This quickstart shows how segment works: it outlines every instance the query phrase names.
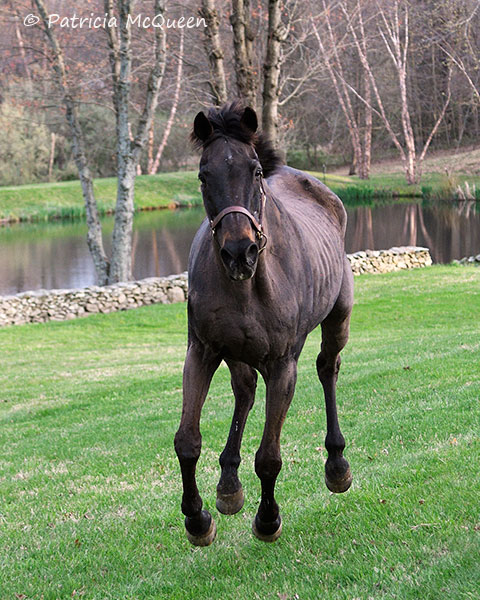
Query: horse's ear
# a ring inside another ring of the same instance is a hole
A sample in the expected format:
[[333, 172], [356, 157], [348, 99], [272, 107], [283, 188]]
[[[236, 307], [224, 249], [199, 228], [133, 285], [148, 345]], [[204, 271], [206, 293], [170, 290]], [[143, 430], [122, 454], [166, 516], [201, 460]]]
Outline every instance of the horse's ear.
[[199, 112], [196, 116], [194, 122], [193, 132], [195, 137], [204, 143], [206, 141], [213, 131], [213, 128], [210, 122], [203, 112]]
[[241, 123], [249, 130], [253, 133], [255, 133], [258, 127], [258, 121], [257, 116], [255, 110], [247, 106], [244, 110], [241, 119]]

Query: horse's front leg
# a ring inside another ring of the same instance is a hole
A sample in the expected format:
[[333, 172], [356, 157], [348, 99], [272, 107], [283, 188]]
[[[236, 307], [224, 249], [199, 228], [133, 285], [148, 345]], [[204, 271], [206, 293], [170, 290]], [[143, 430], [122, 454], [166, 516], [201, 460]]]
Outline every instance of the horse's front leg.
[[262, 492], [260, 505], [256, 516], [253, 522], [253, 531], [256, 537], [263, 541], [274, 542], [281, 534], [282, 524], [278, 506], [274, 497], [274, 490], [277, 477], [281, 469], [282, 463], [280, 452], [280, 437], [282, 426], [294, 393], [297, 373], [297, 361], [292, 357], [269, 366], [266, 375], [266, 420], [262, 440], [255, 458], [255, 471], [261, 481]]
[[183, 406], [180, 426], [175, 436], [175, 448], [180, 464], [183, 483], [182, 511], [185, 516], [185, 524], [187, 536], [190, 542], [199, 546], [209, 545], [215, 539], [216, 531], [215, 523], [208, 511], [202, 509], [202, 501], [197, 488], [195, 476], [196, 465], [201, 451], [201, 437], [199, 425], [201, 412], [209, 387], [212, 377], [220, 362], [220, 358], [198, 343], [189, 342], [183, 373]]
[[243, 433], [248, 415], [254, 403], [257, 380], [257, 372], [251, 367], [241, 362], [226, 360], [231, 373], [231, 383], [235, 398], [235, 407], [227, 443], [220, 457], [221, 476], [217, 489], [217, 498], [216, 505], [218, 510], [224, 514], [235, 514], [242, 508], [244, 501], [243, 490], [237, 474], [241, 459], [240, 450]]

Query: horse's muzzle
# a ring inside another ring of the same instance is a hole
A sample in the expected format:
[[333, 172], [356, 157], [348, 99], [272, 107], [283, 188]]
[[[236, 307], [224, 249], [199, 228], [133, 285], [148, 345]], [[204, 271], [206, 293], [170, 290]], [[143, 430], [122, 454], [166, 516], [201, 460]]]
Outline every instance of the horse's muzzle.
[[220, 251], [220, 257], [230, 279], [237, 281], [241, 281], [249, 279], [255, 274], [259, 253], [259, 248], [256, 242], [252, 242], [251, 238], [246, 238], [239, 241], [226, 240]]

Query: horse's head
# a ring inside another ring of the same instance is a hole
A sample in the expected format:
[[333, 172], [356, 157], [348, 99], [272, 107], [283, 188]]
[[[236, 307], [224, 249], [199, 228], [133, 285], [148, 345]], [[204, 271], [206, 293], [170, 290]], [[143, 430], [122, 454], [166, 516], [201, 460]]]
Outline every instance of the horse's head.
[[257, 128], [257, 117], [255, 111], [248, 107], [240, 111], [236, 104], [223, 111], [210, 111], [208, 118], [203, 112], [198, 113], [195, 119], [192, 137], [203, 149], [200, 163], [199, 176], [205, 209], [210, 222], [214, 243], [218, 244], [219, 256], [230, 279], [240, 281], [251, 278], [255, 273], [259, 255], [267, 243], [262, 224], [263, 210], [266, 198], [262, 182], [263, 170], [254, 145], [255, 135]]

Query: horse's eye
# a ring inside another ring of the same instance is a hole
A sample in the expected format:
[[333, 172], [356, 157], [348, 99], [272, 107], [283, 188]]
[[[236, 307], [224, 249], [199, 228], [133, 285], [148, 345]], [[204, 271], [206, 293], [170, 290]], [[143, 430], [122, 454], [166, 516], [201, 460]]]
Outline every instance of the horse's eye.
[[262, 176], [263, 174], [263, 172], [261, 168], [257, 168], [257, 170], [255, 172], [255, 176], [258, 178]]

